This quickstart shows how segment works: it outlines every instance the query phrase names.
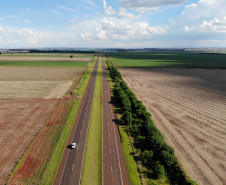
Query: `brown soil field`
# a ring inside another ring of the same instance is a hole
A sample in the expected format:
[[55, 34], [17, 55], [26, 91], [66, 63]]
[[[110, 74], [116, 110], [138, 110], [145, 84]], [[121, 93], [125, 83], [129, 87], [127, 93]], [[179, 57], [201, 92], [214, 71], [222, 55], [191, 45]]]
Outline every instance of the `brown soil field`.
[[219, 185], [226, 184], [226, 70], [222, 69], [120, 69], [121, 74], [131, 89], [144, 104], [152, 115], [152, 119], [157, 127], [162, 133], [166, 142], [174, 148], [176, 155], [182, 163], [185, 170], [199, 185]]
[[21, 81], [17, 82], [13, 81], [0, 81], [0, 98], [46, 98], [44, 99], [53, 98], [59, 98], [63, 96], [71, 86], [73, 83], [73, 81]]
[[18, 100], [12, 99], [0, 99], [0, 167], [0, 184], [5, 184], [7, 179], [17, 163], [20, 159], [30, 144], [36, 136], [37, 132], [41, 129], [48, 118], [58, 103], [60, 99], [50, 99], [46, 100], [42, 99], [22, 99]]
[[[82, 67], [63, 68], [55, 67], [0, 67], [0, 167], [0, 184], [5, 184], [8, 177], [30, 144], [36, 137], [37, 134], [47, 121], [51, 114], [52, 115], [48, 122], [46, 127], [43, 128], [34, 143], [39, 144], [42, 148], [32, 148], [31, 152], [35, 150], [33, 157], [31, 154], [27, 155], [33, 158], [26, 164], [31, 164], [34, 168], [43, 163], [42, 158], [48, 160], [47, 153], [51, 154], [50, 150], [51, 142], [44, 142], [43, 138], [47, 137], [52, 138], [48, 133], [52, 134], [60, 128], [57, 124], [61, 123], [68, 108], [68, 102], [70, 99], [64, 97], [60, 107], [57, 105], [64, 95], [70, 89], [75, 79], [76, 81], [84, 68]], [[53, 122], [56, 127], [51, 127]], [[53, 111], [57, 106], [57, 110], [53, 112]], [[46, 152], [42, 156], [41, 152]]]
[[47, 67], [48, 68], [42, 67], [0, 67], [0, 98], [59, 98], [63, 96], [71, 86], [74, 80], [77, 78], [84, 68], [80, 67], [67, 68]]
[[66, 57], [68, 58], [64, 57], [66, 58], [62, 57], [12, 57], [14, 56], [10, 57], [12, 56], [8, 57], [8, 56], [6, 57], [2, 56], [4, 57], [0, 57], [0, 60], [5, 60], [20, 61], [84, 61], [86, 62], [91, 60], [93, 58], [89, 57], [91, 58], [80, 58], [72, 57], [74, 58]]
[[12, 66], [8, 67], [1, 66], [0, 69], [0, 81], [62, 81], [75, 80], [75, 79], [78, 75], [84, 68], [82, 67], [10, 67]]
[[[59, 136], [60, 131], [66, 120], [65, 121], [65, 116], [69, 108], [68, 104], [70, 100], [71, 99], [66, 97], [62, 99], [62, 100], [47, 122], [46, 125], [40, 132], [32, 144], [27, 153], [22, 164], [14, 175], [10, 180], [9, 184], [23, 184], [23, 183], [25, 179], [27, 180], [26, 184], [33, 184], [32, 181], [35, 176], [37, 179], [37, 175], [38, 173], [40, 177], [43, 173], [47, 163], [48, 163], [52, 153], [51, 151], [53, 151], [55, 147], [56, 141], [56, 136]], [[37, 184], [41, 182], [36, 182]]]

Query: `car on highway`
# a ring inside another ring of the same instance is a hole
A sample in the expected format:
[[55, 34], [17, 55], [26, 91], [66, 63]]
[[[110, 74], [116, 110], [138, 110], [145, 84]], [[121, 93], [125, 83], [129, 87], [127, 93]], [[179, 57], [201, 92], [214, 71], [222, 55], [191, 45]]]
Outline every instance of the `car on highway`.
[[76, 147], [76, 143], [74, 141], [71, 146], [72, 150], [73, 149]]

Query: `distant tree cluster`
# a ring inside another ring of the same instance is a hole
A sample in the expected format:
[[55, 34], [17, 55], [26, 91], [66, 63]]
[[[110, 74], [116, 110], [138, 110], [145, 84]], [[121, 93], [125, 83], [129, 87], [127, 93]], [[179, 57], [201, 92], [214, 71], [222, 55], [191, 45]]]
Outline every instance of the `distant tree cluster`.
[[[134, 144], [136, 148], [140, 151], [140, 155], [141, 159], [146, 166], [151, 169], [157, 178], [164, 176], [166, 172], [172, 175], [171, 180], [174, 184], [194, 184], [194, 182], [188, 179], [184, 174], [179, 167], [178, 163], [175, 159], [174, 154], [174, 149], [165, 143], [162, 135], [155, 126], [151, 118], [151, 115], [147, 111], [145, 106], [138, 100], [133, 92], [129, 88], [126, 83], [122, 78], [121, 75], [114, 66], [113, 66], [106, 60], [110, 76], [114, 83], [114, 96], [118, 98], [116, 103], [121, 107], [123, 113], [123, 117], [124, 123], [128, 125], [130, 133], [134, 140]], [[174, 178], [176, 173], [177, 178]]]

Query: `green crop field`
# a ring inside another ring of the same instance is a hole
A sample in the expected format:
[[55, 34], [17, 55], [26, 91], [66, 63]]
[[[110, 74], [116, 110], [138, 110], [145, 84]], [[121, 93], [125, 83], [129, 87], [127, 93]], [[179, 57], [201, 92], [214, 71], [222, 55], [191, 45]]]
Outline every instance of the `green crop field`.
[[0, 61], [0, 66], [35, 66], [33, 67], [38, 66], [44, 66], [42, 67], [49, 66], [47, 67], [51, 66], [66, 67], [86, 67], [89, 62], [71, 61], [15, 61], [4, 60]]
[[114, 53], [108, 53], [109, 55], [111, 60], [116, 67], [125, 68], [136, 68], [157, 67], [164, 67], [183, 68], [226, 68], [226, 55], [203, 54], [202, 54], [187, 52], [177, 52], [173, 51], [171, 52], [142, 52], [138, 53], [136, 52]]

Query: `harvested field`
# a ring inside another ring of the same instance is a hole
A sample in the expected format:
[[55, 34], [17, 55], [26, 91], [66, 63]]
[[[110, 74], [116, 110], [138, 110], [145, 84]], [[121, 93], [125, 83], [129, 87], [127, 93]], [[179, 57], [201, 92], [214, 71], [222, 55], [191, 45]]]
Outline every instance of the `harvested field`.
[[176, 154], [179, 158], [188, 174], [200, 185], [207, 185], [225, 184], [226, 180], [225, 172], [226, 172], [226, 111], [226, 70], [216, 69], [177, 69], [120, 69], [121, 74], [129, 86], [137, 96], [144, 103], [151, 114], [154, 121], [159, 130], [162, 132], [167, 143], [174, 147]]
[[76, 78], [79, 74], [84, 68], [85, 67], [9, 67], [1, 66], [0, 69], [0, 81], [62, 81], [75, 80]]
[[74, 67], [70, 68], [46, 67], [47, 68], [41, 67], [0, 67], [0, 98], [59, 98], [63, 96], [71, 86], [73, 84], [73, 80], [75, 80], [84, 68], [80, 67], [76, 68]]
[[0, 184], [5, 184], [8, 177], [14, 168], [16, 164], [22, 156], [29, 145], [34, 139], [37, 133], [44, 124], [58, 103], [60, 99], [50, 99], [46, 100], [42, 99], [22, 99], [18, 100], [12, 99], [0, 99], [0, 167], [1, 165], [0, 172]]
[[66, 57], [18, 57], [8, 56], [10, 57], [6, 56], [8, 57], [0, 57], [0, 61], [80, 61], [89, 62], [92, 58], [93, 57], [88, 58], [84, 58], [78, 57], [79, 58], [73, 57], [74, 58]]
[[70, 87], [72, 85], [73, 81], [24, 81], [26, 82], [22, 81], [17, 82], [13, 81], [0, 81], [0, 98], [46, 98], [44, 99], [53, 98], [59, 98], [63, 96], [67, 91]]

